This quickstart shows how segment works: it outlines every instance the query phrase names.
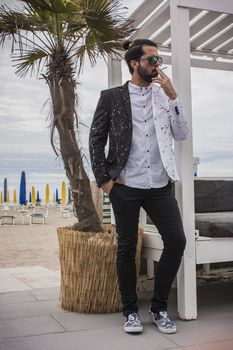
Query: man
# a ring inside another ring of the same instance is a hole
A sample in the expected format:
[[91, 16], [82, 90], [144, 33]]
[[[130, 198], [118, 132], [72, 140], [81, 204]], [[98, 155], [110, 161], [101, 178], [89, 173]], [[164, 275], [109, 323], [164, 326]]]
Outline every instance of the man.
[[[127, 51], [124, 57], [133, 78], [122, 86], [102, 91], [94, 116], [90, 132], [89, 144], [92, 167], [98, 186], [108, 193], [113, 209], [118, 236], [117, 269], [119, 285], [123, 307], [123, 314], [126, 318], [124, 329], [128, 333], [144, 331], [138, 313], [136, 286], [136, 277], [135, 258], [137, 239], [139, 213], [141, 206], [156, 226], [163, 240], [164, 248], [157, 269], [154, 288], [154, 293], [149, 310], [149, 317], [162, 333], [176, 333], [176, 327], [168, 316], [167, 307], [170, 288], [179, 268], [185, 247], [186, 241], [178, 205], [171, 187], [171, 183], [180, 180], [177, 172], [173, 148], [173, 138], [178, 141], [186, 140], [189, 130], [178, 97], [170, 79], [160, 68], [162, 60], [155, 42], [145, 39], [137, 39], [131, 43], [125, 41], [124, 46]], [[106, 159], [104, 150], [109, 135], [109, 151]]]

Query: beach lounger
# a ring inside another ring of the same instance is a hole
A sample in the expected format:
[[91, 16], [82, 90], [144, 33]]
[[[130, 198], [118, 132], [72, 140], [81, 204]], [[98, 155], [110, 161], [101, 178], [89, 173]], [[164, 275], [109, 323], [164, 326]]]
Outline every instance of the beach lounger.
[[1, 215], [0, 218], [0, 225], [13, 225], [15, 224], [15, 220], [16, 216], [10, 215]]
[[34, 214], [30, 214], [30, 224], [45, 224], [45, 220], [46, 216], [44, 214], [40, 213], [32, 213]]

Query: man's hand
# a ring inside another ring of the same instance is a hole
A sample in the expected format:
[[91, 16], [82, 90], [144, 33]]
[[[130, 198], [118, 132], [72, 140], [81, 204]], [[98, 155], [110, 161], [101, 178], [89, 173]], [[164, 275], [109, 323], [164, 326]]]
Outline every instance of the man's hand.
[[155, 78], [153, 78], [153, 83], [159, 83], [170, 100], [172, 100], [176, 99], [177, 95], [175, 90], [169, 77], [161, 70], [157, 67], [157, 69], [159, 76]]
[[104, 183], [103, 183], [101, 187], [104, 192], [108, 194], [109, 194], [114, 183], [112, 179], [110, 179], [110, 180]]
[[114, 183], [118, 183], [122, 184], [125, 182], [119, 178], [118, 178], [114, 181], [111, 179], [108, 181], [104, 183], [103, 183], [101, 187], [103, 191], [109, 195], [114, 184]]

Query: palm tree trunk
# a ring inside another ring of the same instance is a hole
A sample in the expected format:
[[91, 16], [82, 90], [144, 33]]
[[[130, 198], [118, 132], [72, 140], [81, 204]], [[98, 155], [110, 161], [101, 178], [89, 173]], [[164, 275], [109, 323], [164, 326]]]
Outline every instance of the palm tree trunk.
[[[60, 150], [67, 176], [70, 183], [76, 214], [78, 218], [78, 223], [74, 223], [73, 229], [86, 232], [91, 231], [98, 232], [102, 231], [101, 224], [96, 210], [94, 204], [91, 191], [90, 182], [83, 165], [82, 156], [76, 140], [74, 127], [75, 123], [75, 82], [72, 73], [72, 67], [67, 60], [58, 66], [58, 56], [56, 56], [55, 62], [51, 60], [50, 65], [49, 73], [47, 76], [47, 82], [48, 82], [52, 99], [53, 111], [53, 122], [51, 134], [51, 141], [53, 145], [53, 133], [56, 127], [59, 135]], [[56, 153], [57, 153], [55, 147], [53, 146]]]

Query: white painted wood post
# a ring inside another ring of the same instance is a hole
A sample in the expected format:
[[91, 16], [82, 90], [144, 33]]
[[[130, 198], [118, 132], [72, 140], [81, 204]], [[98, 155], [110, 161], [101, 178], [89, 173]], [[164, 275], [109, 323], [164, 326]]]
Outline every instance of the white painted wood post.
[[188, 137], [185, 141], [179, 142], [175, 142], [175, 152], [178, 169], [181, 178], [181, 182], [176, 183], [175, 188], [176, 192], [176, 196], [179, 206], [182, 218], [187, 241], [186, 247], [180, 268], [177, 275], [178, 309], [180, 318], [188, 320], [197, 318], [196, 272], [195, 245], [195, 224], [194, 201], [193, 157], [192, 136], [192, 116], [191, 83], [190, 41], [189, 20], [189, 8], [179, 8], [177, 5], [177, 0], [170, 0], [171, 32], [172, 58], [172, 80], [184, 109], [186, 117], [188, 121], [190, 132]]
[[109, 56], [108, 57], [108, 88], [115, 87], [115, 86], [122, 85], [122, 71], [121, 60], [116, 58], [117, 57]]
[[[112, 56], [108, 56], [108, 88], [115, 87], [115, 86], [122, 85], [122, 69], [121, 60], [117, 59], [116, 58]], [[111, 203], [110, 202], [111, 214], [111, 223], [114, 224], [115, 224], [115, 220], [113, 211]]]

